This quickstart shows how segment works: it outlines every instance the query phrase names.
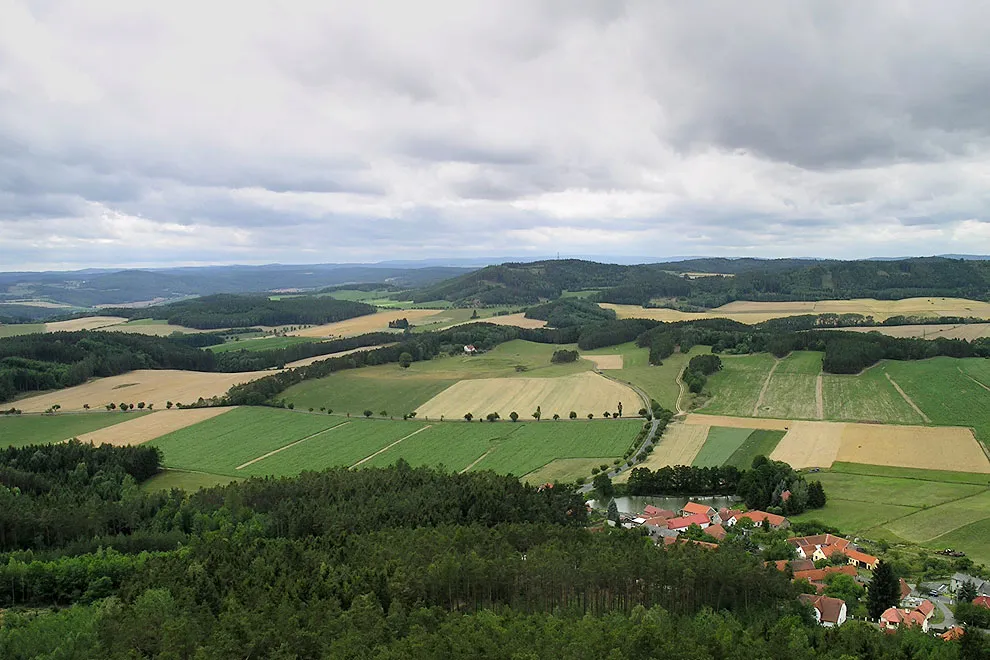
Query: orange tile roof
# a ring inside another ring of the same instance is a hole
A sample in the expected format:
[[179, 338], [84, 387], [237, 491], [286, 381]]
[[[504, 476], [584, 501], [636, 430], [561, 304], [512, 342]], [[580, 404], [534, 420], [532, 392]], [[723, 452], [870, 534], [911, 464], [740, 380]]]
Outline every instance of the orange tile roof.
[[762, 523], [764, 520], [768, 520], [770, 525], [776, 527], [781, 525], [786, 519], [785, 517], [757, 510], [741, 514], [738, 518], [748, 518], [758, 525]]
[[667, 522], [668, 529], [684, 529], [688, 527], [692, 524], [702, 525], [711, 523], [709, 519], [705, 514], [692, 514], [694, 515], [671, 518]]
[[872, 567], [879, 561], [877, 557], [852, 549], [848, 549], [844, 552], [848, 558], [868, 565]]

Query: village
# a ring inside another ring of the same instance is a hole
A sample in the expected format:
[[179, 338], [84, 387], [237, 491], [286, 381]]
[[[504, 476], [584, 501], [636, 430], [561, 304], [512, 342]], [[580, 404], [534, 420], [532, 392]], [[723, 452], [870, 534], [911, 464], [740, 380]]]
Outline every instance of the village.
[[725, 541], [743, 543], [751, 550], [770, 556], [783, 555], [787, 558], [765, 560], [765, 566], [786, 573], [802, 592], [798, 599], [811, 606], [817, 623], [824, 627], [836, 627], [853, 618], [868, 621], [887, 631], [914, 627], [948, 641], [958, 639], [964, 634], [964, 627], [957, 625], [950, 606], [965, 600], [973, 607], [986, 609], [990, 619], [990, 581], [957, 572], [946, 582], [912, 585], [902, 578], [896, 578], [899, 591], [896, 604], [889, 606], [875, 620], [868, 617], [866, 605], [866, 588], [881, 562], [879, 558], [867, 553], [852, 540], [831, 533], [797, 536], [790, 536], [791, 522], [784, 516], [759, 510], [746, 511], [724, 507], [716, 508], [701, 502], [689, 501], [678, 510], [666, 509], [647, 504], [638, 514], [624, 513], [614, 514], [607, 521], [610, 526], [642, 530], [659, 545], [691, 544], [713, 550]]

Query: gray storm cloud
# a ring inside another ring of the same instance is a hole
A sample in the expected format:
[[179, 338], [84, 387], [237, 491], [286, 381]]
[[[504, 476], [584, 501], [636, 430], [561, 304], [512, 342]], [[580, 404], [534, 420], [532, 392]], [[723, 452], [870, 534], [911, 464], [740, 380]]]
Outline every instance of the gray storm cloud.
[[524, 2], [322, 3], [226, 2], [12, 2], [0, 3], [0, 261], [4, 270], [99, 265], [226, 262], [304, 262], [511, 254], [837, 256], [990, 252], [990, 7], [967, 2], [911, 3]]

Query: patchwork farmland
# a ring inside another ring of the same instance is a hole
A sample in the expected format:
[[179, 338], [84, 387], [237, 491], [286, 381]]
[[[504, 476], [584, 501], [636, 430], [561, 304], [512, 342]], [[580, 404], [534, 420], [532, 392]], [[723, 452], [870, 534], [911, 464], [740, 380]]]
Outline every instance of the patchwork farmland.
[[[560, 459], [594, 459], [599, 463], [610, 462], [625, 453], [642, 427], [642, 420], [477, 423], [371, 420], [302, 413], [273, 408], [238, 408], [216, 417], [160, 437], [152, 442], [163, 451], [165, 467], [234, 477], [297, 474], [304, 470], [321, 470], [331, 466], [368, 467], [388, 465], [402, 459], [414, 465], [444, 465], [451, 470], [486, 469], [523, 476]], [[587, 470], [574, 468], [559, 475], [571, 479], [587, 475]]]

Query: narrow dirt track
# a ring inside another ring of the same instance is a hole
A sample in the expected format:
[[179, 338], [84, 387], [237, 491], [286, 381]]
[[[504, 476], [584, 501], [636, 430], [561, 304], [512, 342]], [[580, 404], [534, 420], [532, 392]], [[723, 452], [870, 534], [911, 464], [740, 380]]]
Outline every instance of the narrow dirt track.
[[990, 392], [990, 387], [989, 387], [975, 378], [966, 373], [962, 371], [962, 369], [957, 367], [958, 371], [964, 376], [982, 388]]
[[492, 450], [488, 450], [478, 458], [465, 468], [461, 472], [461, 474], [467, 473], [469, 471], [473, 468], [478, 464], [491, 453]]
[[432, 427], [432, 425], [427, 425], [392, 443], [380, 450], [350, 466], [351, 468], [355, 468], [381, 454], [407, 439]]
[[824, 419], [824, 410], [823, 387], [823, 374], [820, 372], [817, 377], [816, 382], [816, 407], [817, 417], [819, 420]]
[[922, 418], [927, 423], [931, 423], [931, 421], [927, 416], [913, 401], [888, 373], [884, 373], [886, 377], [896, 390], [902, 397]]
[[770, 382], [773, 375], [782, 360], [776, 358], [775, 361], [765, 380], [753, 410], [752, 416], [755, 417], [759, 416], [759, 409], [764, 400]]
[[352, 423], [353, 422], [345, 422], [310, 435], [251, 460], [235, 468], [235, 470], [240, 470], [280, 452], [288, 449], [312, 438], [337, 429]]

